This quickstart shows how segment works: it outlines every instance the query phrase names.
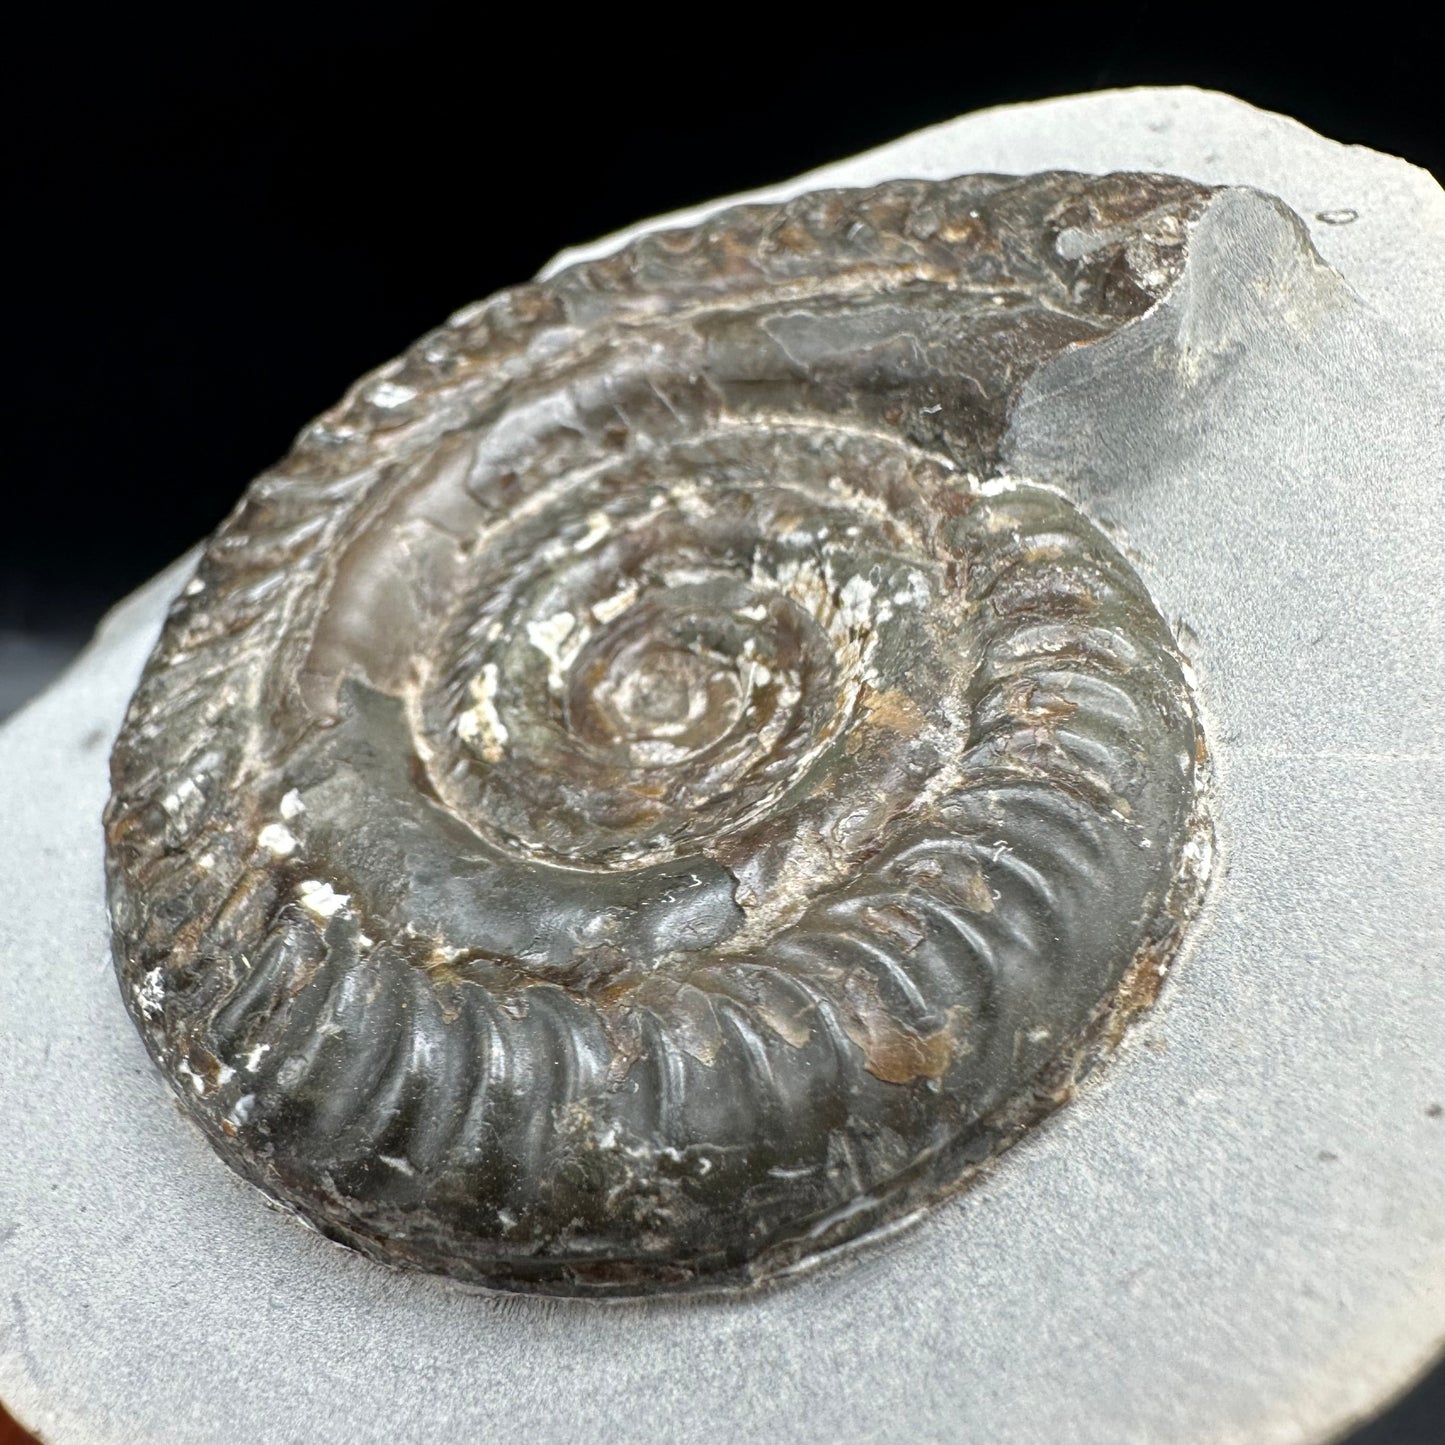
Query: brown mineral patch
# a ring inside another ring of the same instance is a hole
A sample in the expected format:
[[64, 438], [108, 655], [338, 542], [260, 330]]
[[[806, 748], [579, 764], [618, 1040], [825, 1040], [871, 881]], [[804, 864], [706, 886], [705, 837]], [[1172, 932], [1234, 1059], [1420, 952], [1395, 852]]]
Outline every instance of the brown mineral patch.
[[38, 1439], [28, 1433], [0, 1406], [0, 1445], [38, 1445]]
[[910, 885], [976, 913], [992, 913], [995, 907], [994, 894], [981, 865], [974, 859], [951, 859], [947, 868], [935, 857], [918, 861], [906, 871]]
[[980, 867], [968, 872], [956, 894], [959, 902], [973, 912], [990, 913], [994, 911], [995, 903], [993, 892]]
[[849, 1037], [863, 1051], [867, 1071], [887, 1083], [906, 1084], [919, 1077], [941, 1078], [953, 1058], [953, 1040], [947, 1028], [925, 1035], [916, 1034], [884, 1017], [870, 1015], [856, 1027], [852, 1022], [844, 1025]]
[[678, 1045], [690, 1056], [705, 1066], [711, 1067], [716, 1061], [723, 1044], [722, 1028], [707, 992], [687, 984], [670, 986], [667, 990], [670, 997], [653, 1005], [670, 1030]]
[[765, 996], [758, 999], [755, 1006], [759, 1019], [771, 1030], [794, 1048], [803, 1048], [812, 1037], [812, 1030], [799, 1009], [784, 1007], [776, 1000]]
[[843, 981], [843, 1027], [849, 1038], [863, 1052], [866, 1071], [887, 1083], [905, 1084], [921, 1077], [940, 1078], [953, 1060], [955, 1040], [952, 1031], [946, 1026], [930, 1033], [921, 1033], [900, 1022], [889, 1013], [880, 998], [876, 982], [866, 975], [854, 972]]
[[893, 940], [906, 953], [912, 953], [921, 944], [927, 933], [925, 922], [905, 908], [895, 904], [863, 908], [862, 917], [865, 925], [870, 931]]
[[903, 735], [915, 733], [923, 727], [925, 720], [921, 709], [911, 696], [897, 688], [881, 691], [869, 687], [864, 690], [863, 701], [870, 722], [891, 732]]
[[1009, 687], [1007, 705], [1009, 713], [1023, 721], [1047, 725], [1068, 719], [1077, 712], [1077, 705], [1058, 695], [1047, 691], [1028, 679], [1019, 679]]

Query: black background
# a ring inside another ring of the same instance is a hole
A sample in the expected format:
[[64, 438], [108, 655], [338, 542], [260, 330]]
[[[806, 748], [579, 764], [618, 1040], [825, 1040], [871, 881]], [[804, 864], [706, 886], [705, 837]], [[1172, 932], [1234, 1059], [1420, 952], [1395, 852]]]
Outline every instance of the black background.
[[49, 43], [9, 50], [10, 233], [22, 256], [9, 269], [3, 525], [0, 529], [0, 626], [47, 629], [82, 624], [215, 526], [253, 474], [284, 452], [295, 432], [361, 373], [388, 358], [464, 302], [527, 278], [557, 250], [659, 212], [778, 179], [981, 106], [1107, 86], [1195, 82], [1292, 114], [1327, 135], [1395, 152], [1445, 173], [1437, 57], [1423, 38], [1381, 10], [1354, 14], [1348, 33], [1328, 42], [1317, 19], [1274, 33], [1195, 7], [1198, 36], [1161, 6], [1073, 7], [1044, 22], [1019, 6], [1000, 19], [886, 6], [865, 25], [819, 19], [816, 36], [787, 35], [762, 12], [693, 8], [686, 33], [660, 39], [633, 13], [587, 30], [538, 16], [538, 33], [489, 31], [485, 6], [398, 4], [392, 11], [302, 5], [188, 12], [211, 28], [54, 12]]
[[[675, 9], [670, 23], [614, 8], [583, 26], [542, 5], [498, 29], [495, 10], [474, 5], [399, 4], [392, 8], [257, 5], [149, 19], [131, 12], [105, 20], [58, 8], [41, 17], [48, 35], [6, 47], [8, 292], [0, 524], [0, 630], [78, 640], [103, 609], [216, 525], [253, 474], [284, 452], [293, 434], [351, 383], [465, 302], [532, 275], [555, 251], [655, 213], [773, 181], [982, 106], [1105, 87], [1184, 82], [1228, 91], [1335, 137], [1403, 155], [1445, 176], [1438, 49], [1389, 7], [1357, 9], [1337, 29], [1312, 7], [1275, 26], [1264, 13], [1147, 5], [973, 12], [955, 7], [882, 6], [853, 19], [821, 10], [810, 27], [790, 27], [764, 7]], [[1438, 1377], [1360, 1443], [1445, 1441], [1445, 1379]]]

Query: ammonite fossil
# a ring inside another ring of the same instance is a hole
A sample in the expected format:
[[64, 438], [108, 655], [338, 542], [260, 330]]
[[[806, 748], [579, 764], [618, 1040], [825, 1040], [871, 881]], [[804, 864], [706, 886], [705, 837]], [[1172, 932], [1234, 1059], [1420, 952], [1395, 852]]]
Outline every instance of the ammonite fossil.
[[1034, 368], [1139, 316], [1171, 287], [1207, 190], [1167, 176], [1051, 174], [899, 183], [737, 208], [472, 306], [360, 385], [248, 491], [173, 608], [116, 744], [106, 829], [116, 958], [126, 1004], [161, 1069], [229, 1165], [333, 1238], [385, 1260], [505, 1289], [598, 1294], [743, 1283], [780, 1273], [920, 1210], [1051, 1107], [1156, 986], [1197, 894], [1203, 743], [1181, 657], [1138, 576], [1107, 538], [1058, 492], [999, 474], [1010, 403]]

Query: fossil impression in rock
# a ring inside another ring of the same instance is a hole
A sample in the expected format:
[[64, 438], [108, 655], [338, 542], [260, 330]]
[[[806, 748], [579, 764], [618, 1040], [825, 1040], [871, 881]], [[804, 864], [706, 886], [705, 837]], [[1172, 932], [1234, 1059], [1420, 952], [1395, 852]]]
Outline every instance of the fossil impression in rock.
[[505, 1289], [582, 1294], [748, 1284], [919, 1212], [1051, 1108], [1153, 992], [1198, 896], [1204, 748], [1181, 657], [1138, 576], [1107, 538], [1059, 493], [998, 473], [1011, 402], [1033, 369], [1138, 317], [1172, 286], [1208, 191], [1168, 176], [1051, 174], [899, 183], [736, 208], [470, 307], [356, 388], [253, 487], [208, 545], [148, 664], [114, 752], [106, 837], [115, 952], [124, 998], [156, 1062], [227, 1163], [329, 1236], [383, 1260]]

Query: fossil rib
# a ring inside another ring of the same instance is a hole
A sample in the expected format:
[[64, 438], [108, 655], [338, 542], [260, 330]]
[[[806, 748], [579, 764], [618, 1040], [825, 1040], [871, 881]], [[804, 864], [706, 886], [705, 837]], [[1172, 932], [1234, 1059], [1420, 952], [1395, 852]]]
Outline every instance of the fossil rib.
[[1139, 315], [1173, 283], [1207, 190], [1164, 176], [1054, 174], [897, 183], [736, 209], [473, 306], [356, 388], [261, 479], [211, 541], [146, 670], [113, 755], [108, 862], [117, 965], [127, 1005], [157, 1062], [228, 1163], [332, 1237], [384, 1259], [503, 1288], [584, 1294], [742, 1283], [785, 1270], [933, 1200], [1046, 1109], [1156, 983], [1197, 894], [1199, 727], [1173, 640], [1131, 567], [1082, 514], [1054, 492], [995, 475], [1010, 401], [1034, 367]]

